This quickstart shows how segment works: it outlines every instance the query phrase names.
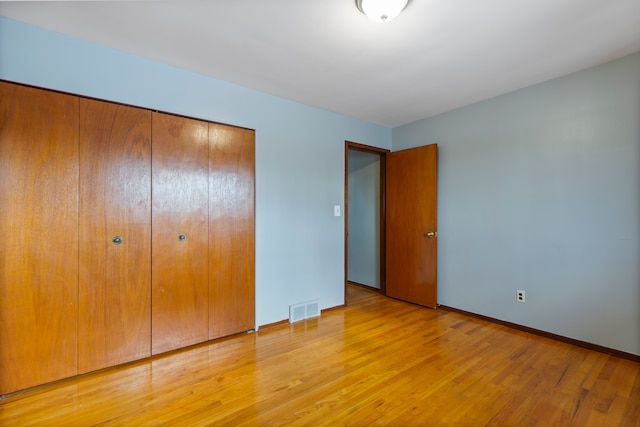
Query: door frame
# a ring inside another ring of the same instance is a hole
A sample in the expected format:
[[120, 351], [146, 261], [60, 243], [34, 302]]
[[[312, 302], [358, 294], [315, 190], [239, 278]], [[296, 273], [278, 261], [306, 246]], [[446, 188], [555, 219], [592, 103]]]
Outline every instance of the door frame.
[[345, 141], [345, 178], [344, 201], [344, 305], [348, 304], [347, 288], [348, 282], [348, 210], [349, 157], [349, 150], [355, 150], [380, 156], [380, 204], [379, 208], [380, 218], [380, 249], [380, 293], [386, 296], [386, 154], [391, 152], [391, 150], [381, 148], [349, 141]]

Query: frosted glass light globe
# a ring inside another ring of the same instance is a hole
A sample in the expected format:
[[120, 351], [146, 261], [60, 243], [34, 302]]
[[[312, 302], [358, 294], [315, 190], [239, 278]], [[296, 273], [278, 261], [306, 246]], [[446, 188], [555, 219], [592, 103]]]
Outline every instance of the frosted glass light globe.
[[386, 22], [391, 20], [400, 14], [400, 13], [406, 6], [409, 0], [356, 0], [357, 8], [374, 22]]

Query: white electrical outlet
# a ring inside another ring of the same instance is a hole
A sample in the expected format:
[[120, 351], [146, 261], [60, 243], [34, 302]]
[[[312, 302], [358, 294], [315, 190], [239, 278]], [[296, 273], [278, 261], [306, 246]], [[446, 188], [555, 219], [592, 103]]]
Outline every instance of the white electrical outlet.
[[516, 293], [516, 298], [517, 302], [524, 303], [526, 302], [525, 297], [525, 291], [523, 290], [517, 290]]

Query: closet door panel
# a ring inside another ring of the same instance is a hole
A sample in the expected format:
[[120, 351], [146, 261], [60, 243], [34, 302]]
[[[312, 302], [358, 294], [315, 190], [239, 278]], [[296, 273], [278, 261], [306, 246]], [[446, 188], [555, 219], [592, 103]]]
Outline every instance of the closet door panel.
[[209, 338], [211, 339], [255, 328], [254, 290], [254, 131], [222, 125], [210, 124], [210, 150], [209, 201], [210, 205], [209, 226], [209, 271], [210, 293]]
[[80, 104], [80, 215], [79, 229], [80, 239], [79, 334], [79, 352], [78, 369], [82, 373], [150, 356], [151, 346], [151, 122], [151, 112], [131, 107], [93, 100], [81, 99]]
[[208, 161], [209, 155], [208, 126], [206, 122], [158, 113], [153, 113], [152, 142], [153, 147], [152, 166], [152, 353], [156, 354], [208, 340]]
[[7, 393], [77, 374], [78, 217], [78, 97], [0, 82], [0, 234], [2, 241], [0, 248], [0, 394]]

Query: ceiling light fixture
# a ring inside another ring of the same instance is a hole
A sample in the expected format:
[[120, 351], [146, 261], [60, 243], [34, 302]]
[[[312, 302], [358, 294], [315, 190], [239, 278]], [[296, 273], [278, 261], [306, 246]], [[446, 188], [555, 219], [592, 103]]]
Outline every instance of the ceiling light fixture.
[[374, 22], [378, 22], [380, 23], [389, 21], [399, 15], [402, 10], [406, 7], [408, 0], [356, 0], [356, 4], [359, 10]]

